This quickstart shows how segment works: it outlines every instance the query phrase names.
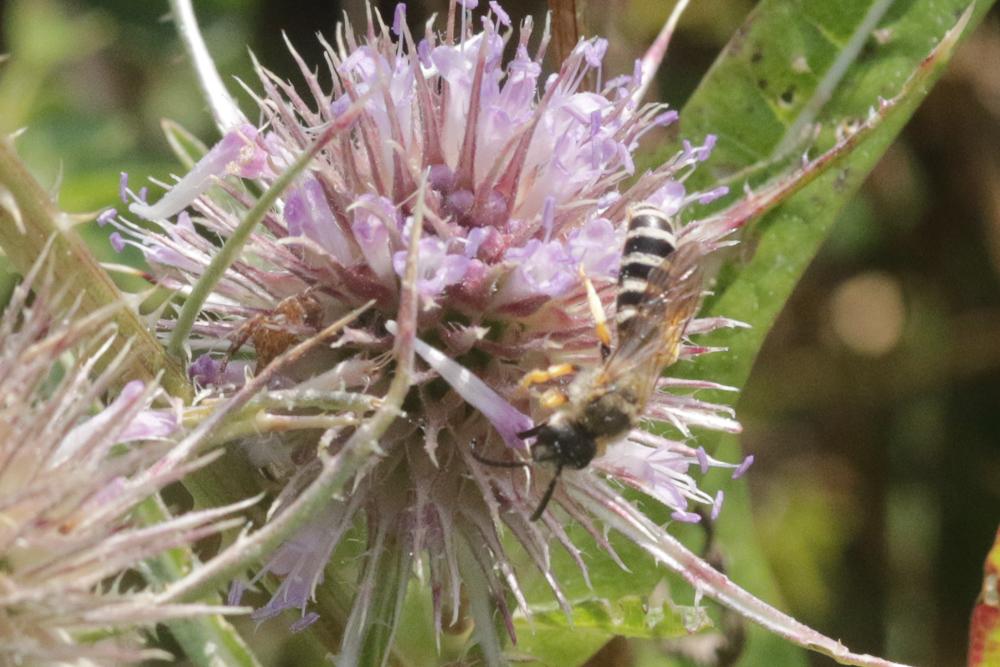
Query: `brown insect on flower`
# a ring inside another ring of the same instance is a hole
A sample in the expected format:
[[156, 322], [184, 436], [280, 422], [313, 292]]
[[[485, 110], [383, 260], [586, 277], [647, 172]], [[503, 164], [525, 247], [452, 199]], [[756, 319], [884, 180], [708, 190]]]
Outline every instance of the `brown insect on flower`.
[[256, 361], [255, 374], [267, 367], [273, 359], [304, 338], [316, 333], [321, 329], [324, 313], [322, 305], [309, 288], [300, 294], [284, 298], [272, 309], [267, 312], [258, 314], [245, 321], [232, 335], [232, 342], [226, 353], [221, 370], [224, 371], [229, 361], [249, 339], [252, 343]]

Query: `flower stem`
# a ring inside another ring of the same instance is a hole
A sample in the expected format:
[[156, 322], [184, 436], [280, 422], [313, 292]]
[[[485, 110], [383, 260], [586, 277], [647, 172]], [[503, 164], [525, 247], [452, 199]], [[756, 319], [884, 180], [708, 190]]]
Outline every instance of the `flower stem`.
[[[80, 316], [112, 304], [123, 303], [125, 298], [98, 262], [74, 227], [80, 220], [55, 208], [51, 197], [33, 177], [20, 159], [10, 139], [1, 139], [0, 144], [0, 246], [16, 270], [24, 275], [41, 255], [47, 243], [52, 242], [50, 265], [56, 285], [74, 285], [80, 293]], [[161, 384], [172, 395], [187, 399], [191, 396], [191, 388], [180, 366], [168, 357], [133, 309], [121, 308], [112, 316], [120, 334], [113, 345], [115, 353], [129, 340], [132, 347], [125, 375], [121, 380], [138, 379], [149, 382], [161, 375]], [[98, 362], [97, 371], [116, 355], [109, 354]]]
[[[240, 437], [268, 432], [283, 432], [303, 429], [326, 428], [357, 419], [359, 417], [340, 414], [349, 411], [359, 416], [376, 408], [380, 403], [377, 398], [366, 394], [334, 390], [312, 390], [291, 389], [271, 391], [257, 395], [203, 440], [198, 451], [205, 451]], [[185, 410], [183, 420], [185, 427], [193, 428], [210, 418], [221, 403], [217, 401], [200, 403]], [[266, 411], [272, 409], [288, 412], [307, 408], [321, 410], [320, 414], [299, 416], [283, 414], [272, 414]]]
[[[409, 551], [400, 543], [399, 536], [382, 528], [370, 540], [364, 575], [358, 595], [365, 597], [363, 605], [355, 602], [354, 610], [349, 618], [340, 655], [343, 664], [354, 664], [364, 667], [382, 667], [390, 659], [395, 632], [405, 597], [412, 560]], [[403, 664], [396, 655], [396, 664]]]
[[463, 537], [457, 540], [459, 566], [469, 604], [469, 610], [474, 622], [474, 636], [486, 665], [500, 665], [505, 664], [502, 652], [502, 641], [494, 621], [495, 606], [491, 601], [491, 592], [488, 582], [472, 552], [473, 547]]
[[218, 129], [224, 133], [246, 122], [246, 118], [231, 95], [227, 90], [206, 46], [195, 16], [190, 0], [170, 0], [171, 16], [176, 26], [181, 40], [191, 60], [203, 92]]
[[[234, 628], [220, 614], [169, 621], [167, 625], [191, 662], [199, 667], [211, 667], [222, 664], [237, 667], [260, 667], [260, 663]], [[181, 579], [193, 567], [190, 552], [185, 549], [173, 549], [149, 561], [144, 571], [150, 584], [162, 584]], [[169, 514], [157, 495], [145, 500], [136, 510], [138, 517], [148, 526], [169, 520]], [[221, 601], [215, 593], [204, 596], [200, 601], [209, 604], [217, 604]]]

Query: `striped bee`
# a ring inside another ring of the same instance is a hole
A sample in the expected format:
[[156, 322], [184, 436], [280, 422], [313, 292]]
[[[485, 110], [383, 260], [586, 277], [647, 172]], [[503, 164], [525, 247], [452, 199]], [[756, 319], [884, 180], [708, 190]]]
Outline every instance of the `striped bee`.
[[[561, 399], [549, 404], [556, 409], [548, 420], [518, 435], [523, 438], [535, 438], [531, 451], [533, 461], [554, 468], [554, 474], [531, 520], [537, 520], [545, 510], [563, 468], [581, 469], [603, 453], [607, 445], [621, 438], [638, 423], [663, 369], [677, 360], [685, 330], [699, 307], [703, 283], [700, 261], [703, 251], [695, 241], [679, 245], [671, 221], [663, 211], [650, 204], [631, 209], [619, 276], [615, 322], [617, 345], [611, 349], [611, 337], [603, 320], [603, 313], [595, 312], [602, 349], [603, 363], [576, 376]], [[544, 381], [563, 374], [557, 366], [537, 373], [529, 382]], [[592, 308], [600, 303], [588, 282]]]

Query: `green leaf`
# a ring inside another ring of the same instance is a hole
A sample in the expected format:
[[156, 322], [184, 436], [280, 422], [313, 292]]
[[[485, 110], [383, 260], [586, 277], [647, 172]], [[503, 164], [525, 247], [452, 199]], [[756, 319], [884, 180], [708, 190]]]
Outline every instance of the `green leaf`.
[[[859, 25], [877, 3], [763, 2], [751, 16], [682, 112], [682, 136], [698, 137], [712, 129], [719, 135], [718, 148], [706, 170], [715, 175], [737, 172], [753, 181], [768, 177], [801, 128], [820, 123], [819, 148], [834, 144], [836, 129], [866, 117], [879, 98], [893, 98], [927, 55], [929, 44], [937, 43], [967, 6], [966, 0], [926, 0], [892, 5], [877, 26], [879, 39], [869, 36], [850, 65], [835, 73], [840, 83], [829, 92], [829, 100], [818, 112], [814, 102], [834, 69], [843, 65], [837, 49], [852, 41], [851, 25]], [[720, 332], [703, 343], [729, 348], [728, 353], [709, 355], [678, 369], [681, 375], [708, 379], [737, 387], [745, 385], [763, 341], [794, 288], [844, 208], [930, 88], [951, 54], [947, 51], [926, 66], [926, 79], [910, 91], [890, 116], [831, 171], [767, 215], [745, 233], [743, 258], [724, 269], [704, 315], [724, 315], [751, 324], [751, 329]], [[716, 529], [732, 566], [729, 576], [770, 602], [780, 601], [755, 535], [745, 483], [726, 484], [727, 503]], [[743, 664], [804, 664], [802, 656], [778, 638], [752, 628]], [[742, 457], [735, 437], [704, 433], [698, 440], [707, 450], [731, 461]], [[992, 3], [979, 2], [970, 23], [974, 24]], [[721, 402], [733, 402], [736, 397], [722, 394], [710, 397]], [[810, 71], [803, 71], [801, 57], [807, 60]]]
[[[779, 198], [739, 212], [754, 217], [780, 204], [746, 231], [738, 257], [724, 266], [703, 315], [735, 318], [751, 324], [753, 328], [723, 331], [698, 342], [729, 347], [730, 352], [710, 355], [672, 369], [672, 373], [743, 387], [769, 328], [843, 208], [937, 78], [951, 54], [951, 44], [924, 60], [967, 8], [967, 0], [914, 0], [910, 2], [798, 0], [763, 0], [734, 36], [681, 113], [680, 137], [696, 141], [715, 133], [719, 142], [711, 160], [687, 182], [692, 190], [728, 182], [738, 197], [747, 182], [755, 192], [781, 191]], [[744, 484], [710, 476], [707, 482], [726, 486], [727, 501], [717, 528], [732, 579], [769, 602], [780, 601], [755, 537]], [[601, 597], [618, 602], [650, 590], [649, 582], [661, 573], [648, 558], [635, 557], [623, 546], [622, 557], [633, 572], [594, 584]], [[804, 655], [783, 641], [752, 628], [742, 664], [804, 665]], [[836, 145], [838, 133], [866, 122], [872, 109], [881, 109], [873, 127], [842, 146], [850, 149], [810, 175], [795, 171], [806, 147], [813, 156]], [[697, 441], [719, 457], [737, 461], [741, 456], [735, 439], [702, 432]], [[539, 655], [575, 632], [551, 629], [530, 639]], [[611, 563], [591, 541], [577, 540], [590, 555], [590, 573], [603, 573]], [[557, 578], [564, 582], [580, 578], [571, 562], [560, 560], [555, 567]], [[609, 635], [647, 636], [632, 627], [607, 623], [601, 628]], [[990, 2], [977, 3], [970, 23], [974, 24], [989, 7]], [[878, 99], [893, 99], [905, 88], [905, 95], [882, 109]], [[735, 402], [734, 395], [705, 396], [723, 403]], [[662, 520], [652, 502], [646, 503], [651, 516]], [[828, 168], [814, 183], [799, 187]]]
[[[582, 664], [613, 635], [647, 639], [680, 637], [705, 626], [710, 621], [694, 608], [695, 595], [687, 585], [678, 583], [669, 588], [664, 578], [667, 573], [664, 569], [651, 566], [648, 556], [639, 547], [615, 535], [611, 535], [611, 542], [622, 560], [632, 571], [626, 572], [602, 552], [579, 526], [565, 526], [569, 538], [584, 549], [581, 559], [586, 563], [590, 585], [582, 578], [572, 557], [563, 550], [552, 549], [552, 568], [570, 605], [569, 619], [553, 601], [553, 595], [541, 575], [532, 571], [532, 566], [526, 558], [515, 566], [527, 592], [531, 619], [515, 616], [518, 640], [515, 650], [519, 655], [535, 657], [541, 664], [552, 665]], [[700, 527], [684, 526], [680, 529], [694, 540], [702, 537]], [[653, 504], [639, 499], [651, 510]]]
[[592, 596], [573, 600], [571, 611], [572, 633], [563, 632], [568, 619], [556, 605], [533, 605], [531, 627], [533, 631], [519, 633], [518, 653], [532, 657], [542, 664], [556, 666], [583, 662], [592, 655], [608, 640], [609, 634], [653, 639], [682, 636], [711, 624], [703, 609], [678, 606], [662, 594], [666, 587], [659, 587], [651, 596], [626, 595], [614, 600]]

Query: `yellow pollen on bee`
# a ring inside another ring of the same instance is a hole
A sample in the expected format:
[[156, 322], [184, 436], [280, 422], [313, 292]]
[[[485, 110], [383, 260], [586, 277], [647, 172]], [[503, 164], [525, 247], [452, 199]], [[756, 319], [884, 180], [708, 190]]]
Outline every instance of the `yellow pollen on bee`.
[[546, 391], [542, 396], [539, 401], [542, 407], [551, 410], [562, 406], [567, 403], [568, 399], [565, 393], [557, 389], [553, 388]]
[[528, 388], [536, 384], [541, 384], [574, 373], [576, 369], [574, 365], [569, 363], [554, 365], [544, 370], [538, 369], [529, 372], [521, 379], [520, 384], [524, 388]]

